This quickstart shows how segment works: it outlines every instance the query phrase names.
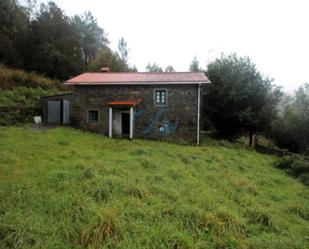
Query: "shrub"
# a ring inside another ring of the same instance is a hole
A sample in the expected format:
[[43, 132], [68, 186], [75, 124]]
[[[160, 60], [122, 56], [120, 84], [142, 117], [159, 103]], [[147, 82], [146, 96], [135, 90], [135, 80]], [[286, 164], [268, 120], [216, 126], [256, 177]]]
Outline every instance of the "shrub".
[[40, 87], [35, 88], [25, 87], [16, 87], [11, 90], [1, 90], [0, 93], [0, 106], [38, 106], [39, 104], [39, 98], [43, 96], [51, 95], [60, 93], [59, 89], [54, 88], [48, 89], [44, 89]]
[[11, 125], [25, 123], [34, 121], [33, 120], [33, 116], [37, 115], [41, 115], [41, 111], [40, 108], [34, 107], [16, 107], [10, 106], [12, 107], [0, 107], [0, 125], [9, 126]]
[[274, 167], [282, 169], [287, 173], [295, 177], [299, 177], [302, 182], [306, 185], [309, 185], [309, 162], [299, 156], [287, 156], [280, 159], [276, 162], [275, 161]]
[[307, 186], [309, 186], [309, 173], [304, 173], [306, 174], [301, 175], [299, 179], [300, 179], [301, 183], [302, 182]]
[[13, 69], [8, 68], [3, 65], [0, 65], [0, 89], [7, 90], [11, 90], [16, 87], [24, 87], [35, 88], [40, 87], [44, 89], [58, 88], [59, 90], [63, 90], [66, 88], [59, 81], [50, 79], [42, 75], [37, 74], [32, 72], [27, 72], [23, 70], [19, 70]]

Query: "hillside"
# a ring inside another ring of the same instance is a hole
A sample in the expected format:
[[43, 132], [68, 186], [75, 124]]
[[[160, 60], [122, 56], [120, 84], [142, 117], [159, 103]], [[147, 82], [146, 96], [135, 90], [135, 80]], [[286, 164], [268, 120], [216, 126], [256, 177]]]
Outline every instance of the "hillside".
[[23, 106], [32, 107], [38, 105], [38, 99], [42, 96], [50, 95], [62, 92], [68, 91], [68, 89], [66, 88], [58, 81], [47, 78], [42, 75], [31, 72], [27, 72], [23, 70], [12, 69], [0, 64], [0, 106], [18, 106], [25, 107]]
[[309, 248], [309, 190], [296, 180], [286, 175], [280, 170], [272, 167], [274, 157], [264, 155], [240, 146], [224, 142], [205, 139], [203, 146], [186, 146], [153, 141], [137, 140], [132, 141], [109, 138], [68, 128], [57, 128], [42, 132], [34, 131], [29, 127], [0, 127], [0, 248], [179, 248], [281, 248]]

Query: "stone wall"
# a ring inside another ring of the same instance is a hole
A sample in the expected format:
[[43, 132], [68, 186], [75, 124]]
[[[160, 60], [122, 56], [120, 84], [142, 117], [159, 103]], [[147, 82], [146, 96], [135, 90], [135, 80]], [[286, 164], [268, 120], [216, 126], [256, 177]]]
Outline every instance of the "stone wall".
[[[109, 116], [107, 103], [118, 100], [140, 100], [140, 104], [134, 108], [134, 129], [133, 136], [140, 138], [156, 139], [172, 141], [181, 141], [191, 143], [196, 143], [197, 127], [197, 117], [198, 85], [181, 85], [140, 85], [136, 86], [132, 85], [124, 86], [76, 86], [73, 96], [72, 123], [75, 127], [103, 134], [108, 135]], [[167, 89], [167, 106], [156, 106], [154, 103], [154, 89]], [[87, 123], [88, 110], [99, 110], [99, 123], [95, 124], [91, 124]], [[113, 106], [113, 119], [119, 121], [118, 114], [120, 110], [116, 110]], [[166, 134], [163, 135], [159, 134], [159, 126], [166, 126]], [[118, 124], [113, 124], [114, 130], [119, 130]], [[125, 108], [122, 111], [130, 110]]]
[[41, 108], [37, 107], [35, 107], [29, 106], [31, 107], [23, 106], [0, 106], [0, 125], [4, 125], [8, 126], [18, 124], [32, 122], [33, 122], [34, 115], [35, 116], [41, 115]]

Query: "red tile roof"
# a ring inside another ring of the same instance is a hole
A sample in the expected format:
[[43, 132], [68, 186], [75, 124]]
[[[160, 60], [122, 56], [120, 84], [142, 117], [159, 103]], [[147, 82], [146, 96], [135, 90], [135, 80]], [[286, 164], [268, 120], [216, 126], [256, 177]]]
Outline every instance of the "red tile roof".
[[163, 73], [152, 73], [146, 72], [142, 73], [132, 72], [127, 73], [105, 72], [99, 72], [97, 73], [84, 73], [68, 80], [64, 83], [70, 85], [86, 85], [93, 84], [97, 85], [104, 84], [145, 84], [143, 83], [152, 84], [161, 83], [168, 84], [172, 83], [181, 84], [189, 84], [206, 83], [210, 83], [210, 82], [203, 72], [185, 72]]
[[141, 102], [138, 100], [136, 101], [113, 101], [108, 103], [107, 105], [110, 106], [135, 106], [139, 104]]

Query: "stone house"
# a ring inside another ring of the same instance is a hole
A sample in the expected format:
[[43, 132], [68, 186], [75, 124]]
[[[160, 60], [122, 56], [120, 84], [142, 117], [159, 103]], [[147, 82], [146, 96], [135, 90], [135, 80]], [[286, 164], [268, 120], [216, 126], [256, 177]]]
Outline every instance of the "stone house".
[[179, 141], [199, 144], [200, 134], [201, 85], [210, 83], [206, 76], [200, 72], [151, 73], [141, 73], [133, 72], [127, 73], [105, 72], [97, 72], [95, 73], [84, 73], [69, 80], [64, 83], [69, 86], [73, 86], [75, 90], [72, 94], [48, 96], [41, 99], [43, 114], [43, 121], [49, 123], [69, 123], [73, 126], [81, 129], [95, 132], [112, 137], [143, 138], [156, 139], [170, 141]]

